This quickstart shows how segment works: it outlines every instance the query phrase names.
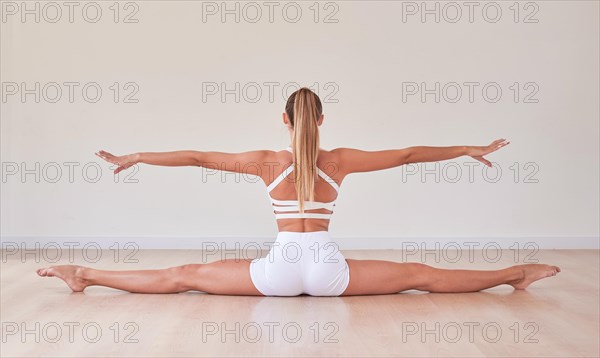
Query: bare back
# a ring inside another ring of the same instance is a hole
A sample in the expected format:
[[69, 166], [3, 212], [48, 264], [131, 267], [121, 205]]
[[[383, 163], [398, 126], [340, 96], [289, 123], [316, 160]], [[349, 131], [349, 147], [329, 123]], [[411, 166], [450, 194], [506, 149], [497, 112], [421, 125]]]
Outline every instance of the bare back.
[[[318, 218], [285, 218], [281, 219], [277, 219], [278, 231], [306, 232], [319, 231], [328, 231], [330, 220]], [[339, 186], [343, 178], [339, 165], [338, 156], [332, 151], [328, 151], [321, 149], [317, 161], [317, 167], [322, 171]], [[273, 152], [273, 157], [270, 163], [270, 167], [263, 178], [267, 186], [272, 183], [279, 176], [292, 164], [292, 156], [290, 152], [286, 150]], [[269, 193], [273, 199], [284, 201], [287, 200], [297, 200], [296, 190], [294, 185], [296, 174], [295, 172], [291, 172]], [[337, 199], [338, 193], [336, 189], [328, 182], [320, 176], [316, 176], [315, 191], [315, 201], [320, 202], [332, 202]], [[304, 212], [311, 213], [330, 214], [333, 210], [321, 209], [311, 209]]]

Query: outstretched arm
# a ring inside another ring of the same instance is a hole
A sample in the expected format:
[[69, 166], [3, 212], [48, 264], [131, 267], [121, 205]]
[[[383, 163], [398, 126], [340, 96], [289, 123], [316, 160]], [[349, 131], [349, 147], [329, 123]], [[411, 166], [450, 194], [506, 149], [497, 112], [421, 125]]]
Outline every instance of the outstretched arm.
[[140, 163], [163, 166], [197, 166], [226, 171], [237, 172], [254, 175], [260, 175], [261, 170], [267, 162], [269, 156], [272, 151], [265, 150], [251, 151], [239, 153], [209, 152], [187, 150], [167, 152], [143, 152], [120, 156], [115, 156], [105, 151], [101, 150], [96, 155], [109, 162], [119, 166], [114, 172], [115, 174], [136, 164]]
[[499, 139], [494, 141], [489, 146], [461, 146], [439, 147], [420, 146], [410, 147], [411, 151], [407, 163], [431, 162], [451, 159], [465, 155], [470, 156], [475, 159], [490, 167], [492, 166], [491, 162], [482, 157], [510, 143], [504, 139]]
[[429, 162], [433, 162], [447, 160], [459, 157], [468, 154], [468, 146], [450, 146], [444, 147], [422, 146], [409, 147], [409, 152], [410, 154], [407, 159], [406, 164], [412, 163]]
[[441, 161], [467, 155], [491, 167], [492, 165], [484, 156], [510, 143], [504, 139], [499, 139], [494, 141], [489, 146], [454, 146], [444, 147], [416, 146], [393, 150], [371, 151], [372, 152], [348, 148], [340, 148], [333, 150], [338, 153], [341, 170], [346, 174], [357, 172], [366, 172], [386, 169], [410, 163]]

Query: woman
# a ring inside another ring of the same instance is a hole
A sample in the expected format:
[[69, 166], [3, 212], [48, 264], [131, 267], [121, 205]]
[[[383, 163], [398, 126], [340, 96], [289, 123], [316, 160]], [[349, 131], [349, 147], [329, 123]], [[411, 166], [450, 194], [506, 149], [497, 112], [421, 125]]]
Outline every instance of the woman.
[[307, 88], [301, 88], [289, 97], [282, 117], [291, 137], [291, 146], [281, 151], [258, 150], [236, 154], [216, 152], [180, 151], [161, 153], [137, 153], [118, 157], [104, 151], [95, 154], [109, 162], [118, 165], [117, 173], [138, 163], [167, 166], [209, 166], [213, 163], [225, 164], [218, 169], [260, 176], [265, 183], [274, 209], [279, 231], [276, 241], [266, 257], [253, 260], [221, 260], [206, 264], [191, 264], [158, 270], [108, 271], [72, 265], [56, 266], [36, 270], [40, 276], [54, 276], [64, 280], [73, 291], [79, 292], [90, 286], [104, 286], [137, 293], [174, 293], [195, 290], [213, 294], [236, 295], [293, 296], [304, 294], [316, 296], [336, 296], [382, 294], [390, 294], [412, 289], [433, 292], [473, 292], [504, 284], [510, 285], [517, 289], [524, 289], [534, 281], [557, 274], [561, 268], [542, 264], [517, 265], [499, 270], [457, 270], [439, 269], [418, 263], [401, 263], [377, 260], [360, 260], [346, 259], [329, 237], [328, 228], [340, 185], [345, 177], [352, 173], [386, 169], [410, 163], [440, 161], [467, 155], [491, 166], [484, 156], [510, 143], [501, 138], [486, 146], [425, 147], [421, 146], [370, 152], [347, 148], [339, 148], [329, 151], [320, 149], [318, 128], [323, 122], [322, 105], [317, 95]]

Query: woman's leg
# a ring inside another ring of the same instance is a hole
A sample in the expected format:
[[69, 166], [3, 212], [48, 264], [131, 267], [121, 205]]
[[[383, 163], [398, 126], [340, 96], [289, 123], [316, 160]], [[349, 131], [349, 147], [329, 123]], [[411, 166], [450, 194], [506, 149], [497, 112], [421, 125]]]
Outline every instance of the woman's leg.
[[357, 260], [347, 259], [350, 270], [350, 284], [341, 296], [352, 295], [390, 294], [412, 289], [431, 292], [474, 292], [504, 284], [512, 285], [516, 289], [524, 289], [533, 282], [543, 278], [556, 275], [561, 270], [556, 266], [540, 264], [534, 264], [518, 265], [499, 270], [460, 270], [438, 269], [421, 263], [401, 263], [377, 260]]
[[206, 264], [191, 264], [164, 269], [154, 270], [138, 270], [118, 271], [100, 270], [79, 266], [72, 265], [54, 266], [37, 270], [38, 275], [43, 276], [60, 278], [75, 292], [83, 291], [87, 286], [104, 286], [136, 293], [175, 293], [193, 290], [214, 294], [229, 295], [262, 295], [254, 286], [251, 280], [249, 270], [250, 261], [242, 259], [229, 259]]

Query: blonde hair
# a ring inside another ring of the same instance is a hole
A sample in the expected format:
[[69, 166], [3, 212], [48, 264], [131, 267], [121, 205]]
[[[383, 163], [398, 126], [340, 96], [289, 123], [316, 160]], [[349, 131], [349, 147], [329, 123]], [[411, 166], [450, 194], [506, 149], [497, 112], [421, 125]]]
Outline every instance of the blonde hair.
[[300, 213], [304, 213], [305, 200], [311, 201], [315, 200], [314, 193], [315, 181], [317, 174], [317, 168], [316, 164], [319, 152], [320, 144], [319, 132], [317, 123], [321, 116], [322, 112], [322, 105], [318, 96], [308, 88], [303, 87], [290, 95], [286, 105], [286, 112], [293, 127], [292, 140], [292, 153], [294, 169], [296, 177], [295, 184], [299, 205]]

